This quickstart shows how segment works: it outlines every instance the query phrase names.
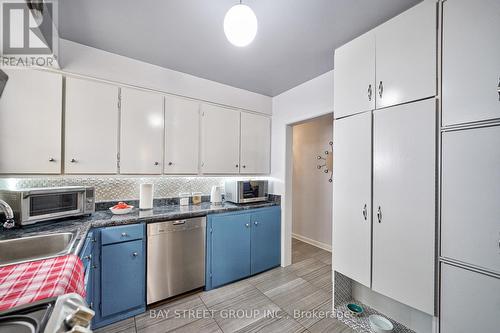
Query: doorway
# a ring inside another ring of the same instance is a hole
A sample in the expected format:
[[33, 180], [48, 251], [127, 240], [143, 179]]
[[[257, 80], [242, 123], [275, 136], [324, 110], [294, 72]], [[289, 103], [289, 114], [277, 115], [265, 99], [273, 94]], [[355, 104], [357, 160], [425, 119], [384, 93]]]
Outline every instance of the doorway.
[[[292, 198], [292, 244], [297, 240], [308, 244], [320, 249], [331, 252], [332, 244], [332, 204], [333, 188], [332, 175], [333, 153], [333, 114], [326, 115], [311, 119], [292, 125], [292, 187], [293, 191]], [[292, 246], [292, 262], [294, 262], [294, 252]]]

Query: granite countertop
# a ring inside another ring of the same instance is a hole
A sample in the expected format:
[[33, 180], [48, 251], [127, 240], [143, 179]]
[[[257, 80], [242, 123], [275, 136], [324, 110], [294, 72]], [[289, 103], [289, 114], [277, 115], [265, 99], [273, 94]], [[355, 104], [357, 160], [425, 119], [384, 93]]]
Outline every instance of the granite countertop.
[[75, 232], [77, 239], [71, 253], [78, 254], [83, 244], [86, 236], [89, 230], [93, 228], [122, 225], [138, 223], [151, 223], [163, 221], [205, 216], [209, 214], [244, 210], [274, 206], [279, 205], [279, 203], [272, 201], [261, 202], [241, 205], [225, 202], [221, 205], [212, 205], [208, 202], [203, 202], [197, 205], [182, 206], [178, 205], [163, 205], [157, 206], [148, 211], [141, 211], [136, 208], [129, 214], [121, 215], [114, 215], [108, 210], [97, 211], [90, 216], [78, 218], [64, 219], [56, 221], [40, 223], [30, 226], [26, 226], [21, 228], [5, 229], [0, 230], [0, 240], [10, 239], [51, 233], [68, 232]]

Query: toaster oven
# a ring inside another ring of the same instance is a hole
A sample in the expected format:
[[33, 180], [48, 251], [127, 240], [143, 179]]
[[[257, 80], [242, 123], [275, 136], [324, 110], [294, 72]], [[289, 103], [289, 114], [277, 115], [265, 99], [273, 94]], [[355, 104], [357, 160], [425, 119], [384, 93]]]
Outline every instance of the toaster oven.
[[38, 188], [7, 190], [0, 190], [0, 198], [10, 205], [14, 214], [14, 219], [17, 225], [27, 225], [39, 222], [62, 218], [73, 217], [85, 215], [89, 215], [95, 211], [95, 191], [94, 187], [77, 186], [66, 186], [64, 187]]

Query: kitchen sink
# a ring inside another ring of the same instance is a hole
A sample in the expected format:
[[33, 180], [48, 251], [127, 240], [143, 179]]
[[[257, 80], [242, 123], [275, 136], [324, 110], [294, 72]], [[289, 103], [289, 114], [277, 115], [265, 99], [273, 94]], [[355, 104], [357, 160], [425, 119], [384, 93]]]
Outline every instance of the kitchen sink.
[[46, 259], [67, 254], [69, 254], [76, 240], [76, 233], [64, 232], [37, 236], [25, 237], [14, 239], [0, 241], [0, 267], [5, 265], [14, 264], [42, 259]]

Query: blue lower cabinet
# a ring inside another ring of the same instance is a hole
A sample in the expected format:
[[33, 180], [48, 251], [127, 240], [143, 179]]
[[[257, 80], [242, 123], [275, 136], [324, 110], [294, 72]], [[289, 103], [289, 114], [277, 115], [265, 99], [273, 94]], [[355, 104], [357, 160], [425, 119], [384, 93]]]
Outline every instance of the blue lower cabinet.
[[222, 215], [211, 215], [211, 242], [212, 246], [211, 250], [211, 260], [212, 272], [210, 278], [213, 288], [242, 278], [250, 275], [250, 216], [245, 214], [233, 215], [220, 214]]
[[99, 263], [94, 266], [94, 307], [95, 315], [92, 328], [98, 328], [144, 312], [146, 308], [146, 268], [146, 257], [144, 224], [128, 225], [126, 230], [134, 235], [134, 240], [126, 241], [119, 241], [120, 238], [113, 239], [114, 243], [110, 243], [109, 235], [123, 232], [123, 227], [111, 227], [96, 230], [98, 243], [97, 249], [99, 256]]
[[207, 228], [206, 289], [209, 290], [220, 286], [261, 272], [280, 265], [281, 247], [280, 243], [281, 237], [281, 220], [280, 207], [273, 207], [250, 210], [240, 212], [208, 215]]
[[145, 285], [144, 268], [145, 260], [143, 240], [137, 240], [128, 242], [108, 245], [102, 247], [101, 262], [102, 267], [101, 272], [102, 277], [101, 284], [101, 316], [106, 317], [122, 313], [129, 310], [139, 308], [144, 305], [145, 296], [144, 289]]
[[256, 274], [280, 265], [281, 259], [281, 216], [280, 209], [272, 208], [274, 209], [267, 209], [251, 214], [251, 222], [252, 226], [251, 231], [251, 274]]
[[79, 255], [80, 259], [82, 260], [84, 272], [84, 281], [86, 293], [86, 301], [89, 307], [93, 310], [94, 304], [94, 274], [93, 272], [95, 256], [94, 249], [95, 240], [93, 231], [90, 231], [87, 235], [85, 242], [83, 246]]

